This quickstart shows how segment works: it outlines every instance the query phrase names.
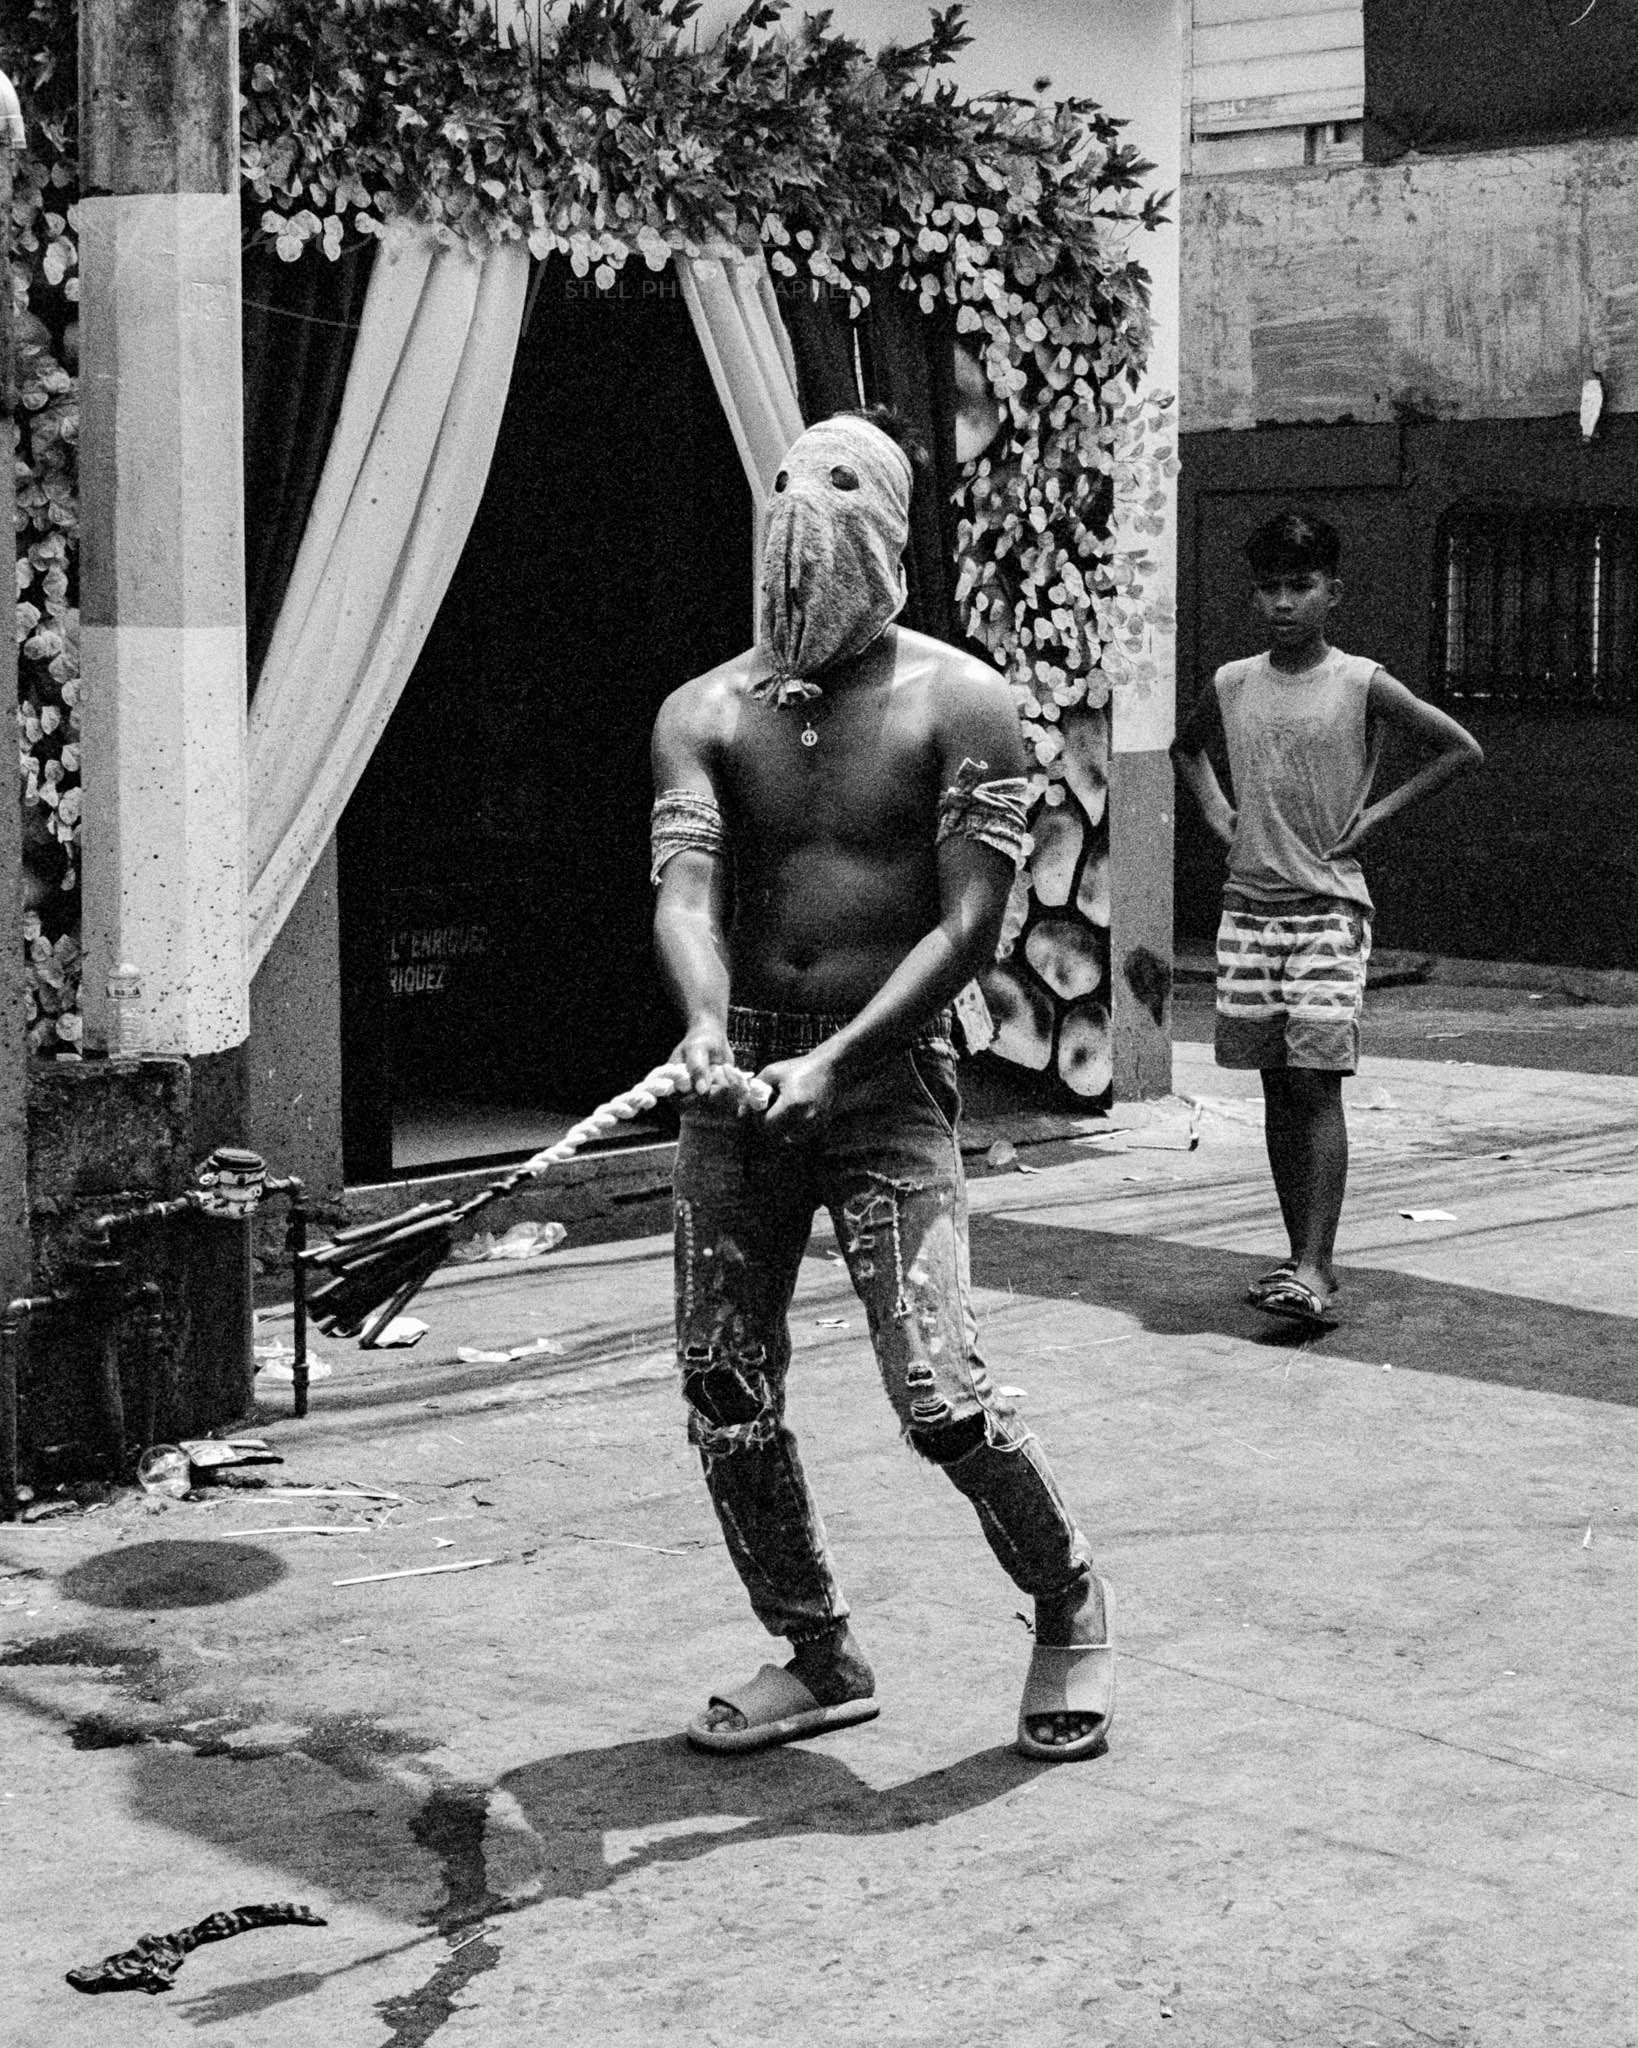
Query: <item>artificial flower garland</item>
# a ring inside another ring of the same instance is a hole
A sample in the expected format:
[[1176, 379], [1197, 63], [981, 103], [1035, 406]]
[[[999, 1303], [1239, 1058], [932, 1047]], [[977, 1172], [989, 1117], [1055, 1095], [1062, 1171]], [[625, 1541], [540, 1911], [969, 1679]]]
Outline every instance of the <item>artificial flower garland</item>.
[[[709, 44], [690, 35], [697, 0], [584, 0], [530, 8], [531, 32], [499, 36], [491, 13], [464, 0], [278, 0], [241, 31], [242, 172], [247, 228], [290, 260], [313, 260], [406, 218], [455, 243], [518, 241], [608, 288], [633, 258], [659, 270], [676, 253], [763, 252], [777, 275], [845, 291], [858, 311], [874, 289], [910, 289], [925, 312], [946, 302], [1002, 413], [1002, 432], [967, 474], [959, 535], [958, 618], [1011, 682], [1034, 761], [1033, 794], [1050, 806], [1063, 802], [1061, 716], [1150, 680], [1147, 536], [1160, 532], [1173, 456], [1164, 404], [1134, 396], [1150, 340], [1146, 276], [1133, 251], [1135, 232], [1158, 222], [1160, 201], [1141, 190], [1149, 166], [1119, 137], [1122, 124], [1085, 100], [962, 99], [937, 75], [969, 41], [960, 5], [933, 12], [926, 40], [869, 54], [815, 14], [787, 27], [783, 0], [750, 5]], [[12, 285], [19, 316], [21, 757], [31, 877], [32, 1043], [77, 1042], [78, 615], [74, 600], [77, 271], [73, 0], [31, 0], [26, 21], [0, 30], [0, 61], [24, 94], [30, 142], [16, 169]]]

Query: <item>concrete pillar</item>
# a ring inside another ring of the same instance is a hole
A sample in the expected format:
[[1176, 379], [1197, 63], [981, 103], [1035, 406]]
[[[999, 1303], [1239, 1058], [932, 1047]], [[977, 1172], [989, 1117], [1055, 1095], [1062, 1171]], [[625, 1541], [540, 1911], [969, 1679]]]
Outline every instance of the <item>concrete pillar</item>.
[[[80, 578], [84, 696], [82, 890], [86, 1061], [56, 1064], [37, 1079], [31, 1115], [37, 1271], [44, 1282], [61, 1276], [88, 1215], [180, 1193], [215, 1146], [244, 1144], [249, 1010], [246, 932], [246, 743], [238, 159], [237, 0], [80, 0], [81, 196]], [[242, 1224], [187, 1219], [135, 1234], [120, 1246], [131, 1281], [155, 1280], [163, 1296], [166, 1352], [156, 1379], [140, 1347], [123, 1347], [125, 1413], [133, 1428], [191, 1435], [245, 1413], [251, 1390], [249, 1235]], [[37, 1411], [80, 1404], [99, 1333], [55, 1318], [36, 1361]], [[137, 1002], [110, 1002], [109, 978], [129, 964], [141, 980]]]
[[82, 197], [80, 202], [81, 342], [82, 663], [86, 690], [83, 877], [86, 1047], [109, 1047], [108, 975], [125, 962], [141, 976], [135, 1024], [141, 1051], [194, 1058], [235, 1054], [247, 1037], [244, 636], [236, 7], [231, 0], [84, 0], [81, 9]]
[[[0, 1303], [28, 1292], [31, 1266], [27, 1198], [27, 1090], [26, 975], [20, 939], [22, 904], [21, 810], [13, 759], [12, 778], [0, 799]], [[11, 292], [0, 289], [0, 531], [11, 536], [14, 525], [15, 382]], [[0, 281], [9, 277], [13, 151], [24, 143], [21, 120], [11, 83], [0, 73]], [[9, 617], [0, 631], [0, 705], [15, 707], [18, 689], [16, 636]], [[7, 571], [6, 603], [13, 602]]]
[[[1176, 649], [1177, 498], [1175, 477], [1161, 484], [1167, 500], [1160, 533], [1143, 536], [1155, 568], [1144, 580], [1150, 617], [1147, 652], [1153, 677], [1141, 691], [1118, 693], [1113, 708], [1108, 803], [1111, 885], [1110, 968], [1114, 1085], [1117, 1099], [1130, 1100], [1167, 1093], [1171, 1085], [1170, 1000], [1173, 953], [1173, 853], [1175, 802], [1168, 748], [1175, 733]], [[1123, 59], [1095, 89], [1112, 111], [1131, 116], [1130, 137], [1156, 165], [1151, 183], [1161, 191], [1177, 192], [1181, 180], [1185, 117], [1186, 0], [1097, 0], [1103, 25], [1118, 32]], [[1180, 328], [1180, 253], [1175, 201], [1168, 222], [1143, 240], [1138, 252], [1150, 274], [1154, 337], [1142, 390], [1174, 396], [1178, 387]], [[1172, 406], [1166, 440], [1176, 450], [1176, 409]]]

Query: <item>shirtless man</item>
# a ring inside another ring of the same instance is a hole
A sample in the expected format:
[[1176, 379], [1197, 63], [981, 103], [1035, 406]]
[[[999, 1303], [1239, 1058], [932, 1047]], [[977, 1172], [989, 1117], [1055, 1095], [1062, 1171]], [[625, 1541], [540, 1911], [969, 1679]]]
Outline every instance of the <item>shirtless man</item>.
[[[689, 1071], [675, 1174], [678, 1354], [690, 1426], [728, 1547], [760, 1621], [792, 1645], [792, 1660], [714, 1698], [687, 1731], [698, 1748], [750, 1750], [875, 1717], [874, 1678], [855, 1638], [784, 1410], [789, 1304], [816, 1208], [828, 1208], [906, 1441], [973, 1502], [996, 1558], [1035, 1604], [1036, 1644], [1017, 1729], [1021, 1749], [1052, 1761], [1101, 1752], [1112, 1717], [1114, 1681], [1103, 1586], [1034, 1439], [998, 1401], [974, 1345], [950, 1012], [951, 999], [993, 959], [1010, 884], [1026, 851], [1024, 753], [1009, 689], [990, 668], [945, 644], [896, 626], [913, 470], [891, 415], [840, 415], [807, 430], [789, 451], [770, 500], [756, 647], [683, 686], [662, 706], [653, 737], [657, 954], [686, 1026], [673, 1058]], [[766, 1111], [747, 1112], [725, 1075], [752, 1072], [773, 1091]]]

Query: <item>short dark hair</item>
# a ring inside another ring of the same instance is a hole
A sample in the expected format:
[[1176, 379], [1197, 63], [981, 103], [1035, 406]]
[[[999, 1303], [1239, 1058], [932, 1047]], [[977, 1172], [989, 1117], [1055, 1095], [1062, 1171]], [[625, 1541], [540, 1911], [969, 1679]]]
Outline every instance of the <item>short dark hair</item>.
[[1330, 575], [1338, 574], [1341, 556], [1341, 537], [1328, 521], [1303, 508], [1289, 508], [1262, 524], [1245, 543], [1244, 554], [1255, 577], [1317, 571]]
[[915, 479], [919, 481], [930, 474], [932, 465], [929, 451], [909, 420], [894, 408], [879, 403], [841, 410], [834, 417], [862, 419], [875, 427], [898, 445], [910, 461]]

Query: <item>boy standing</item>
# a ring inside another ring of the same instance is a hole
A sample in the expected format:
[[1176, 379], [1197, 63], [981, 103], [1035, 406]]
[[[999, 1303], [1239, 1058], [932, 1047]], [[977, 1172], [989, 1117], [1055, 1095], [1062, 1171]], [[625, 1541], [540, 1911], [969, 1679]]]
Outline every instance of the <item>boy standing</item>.
[[[1262, 1071], [1268, 1156], [1289, 1242], [1289, 1258], [1253, 1285], [1249, 1299], [1263, 1311], [1313, 1327], [1332, 1328], [1333, 1248], [1345, 1190], [1348, 1150], [1340, 1081], [1356, 1068], [1373, 905], [1357, 855], [1381, 824], [1483, 760], [1479, 744], [1456, 721], [1421, 700], [1370, 659], [1345, 654], [1327, 644], [1326, 627], [1341, 596], [1339, 536], [1327, 521], [1297, 509], [1274, 517], [1252, 535], [1245, 548], [1269, 651], [1220, 668], [1171, 749], [1178, 772], [1230, 853], [1218, 950], [1215, 1046], [1218, 1065]], [[1391, 730], [1433, 758], [1385, 797], [1368, 801], [1382, 742]], [[1218, 730], [1226, 741], [1234, 801], [1226, 797], [1206, 751]]]

